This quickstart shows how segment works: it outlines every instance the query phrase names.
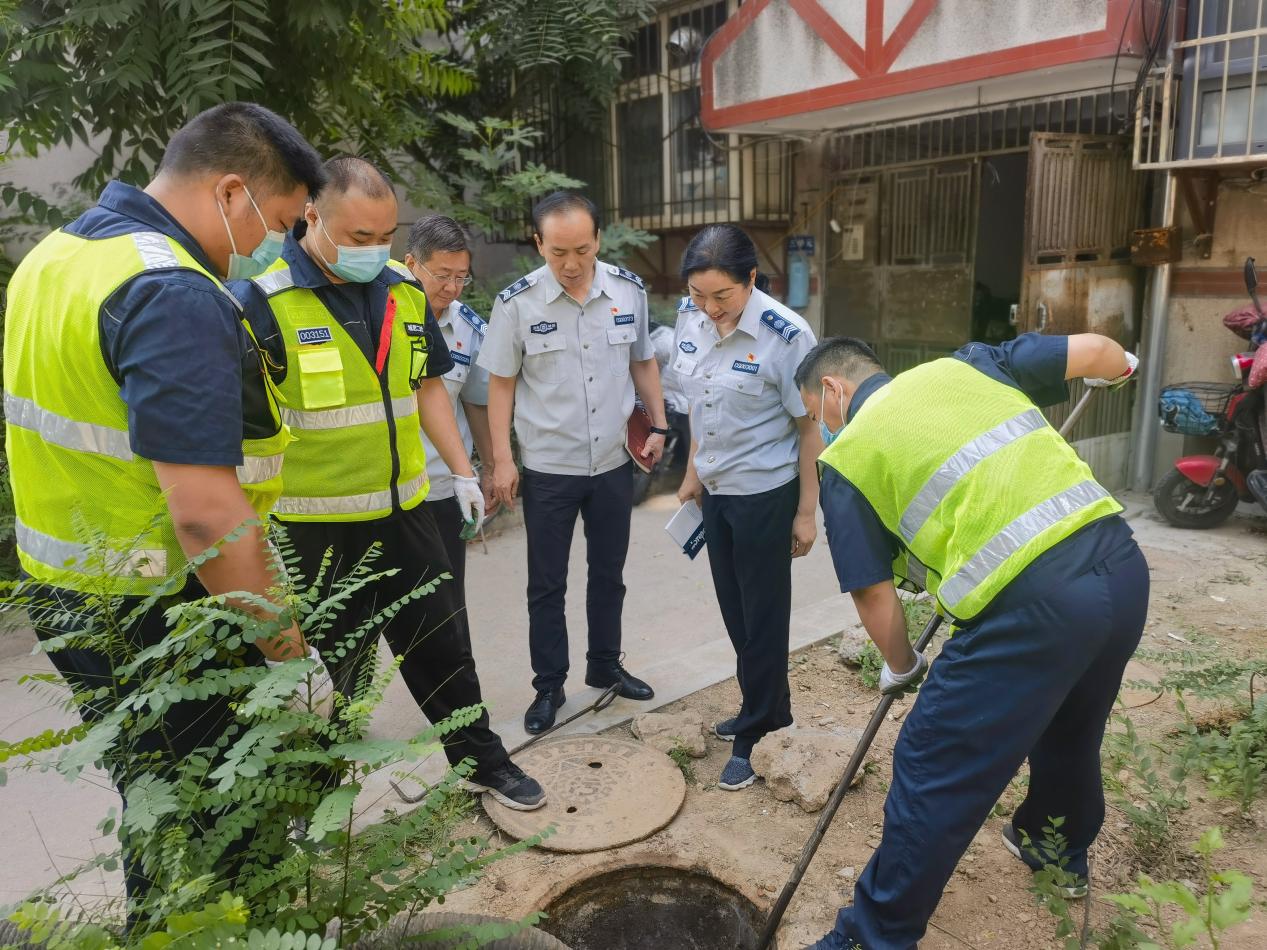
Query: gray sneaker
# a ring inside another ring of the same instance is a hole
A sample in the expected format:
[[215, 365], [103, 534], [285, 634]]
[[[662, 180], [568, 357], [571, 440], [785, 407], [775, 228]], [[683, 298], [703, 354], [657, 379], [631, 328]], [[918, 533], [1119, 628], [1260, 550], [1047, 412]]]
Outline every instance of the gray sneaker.
[[478, 770], [468, 779], [462, 781], [462, 785], [466, 790], [476, 793], [488, 792], [500, 803], [508, 808], [519, 811], [531, 811], [545, 805], [545, 794], [540, 784], [512, 762], [508, 761], [502, 765], [485, 773]]
[[724, 768], [718, 783], [719, 788], [729, 791], [737, 791], [747, 787], [754, 783], [757, 777], [748, 759], [731, 756]]
[[713, 727], [713, 731], [717, 738], [727, 742], [733, 742], [735, 738], [735, 727], [739, 717], [737, 716], [718, 722]]

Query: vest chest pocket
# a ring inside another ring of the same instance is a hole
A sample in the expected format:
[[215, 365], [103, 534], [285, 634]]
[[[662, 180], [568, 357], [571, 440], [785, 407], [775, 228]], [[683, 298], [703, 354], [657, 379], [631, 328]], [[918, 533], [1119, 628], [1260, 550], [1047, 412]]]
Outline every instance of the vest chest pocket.
[[562, 381], [563, 371], [563, 352], [566, 347], [567, 338], [557, 331], [545, 334], [531, 334], [524, 339], [525, 360], [523, 368], [545, 382], [554, 383]]
[[341, 355], [337, 346], [313, 348], [300, 348], [297, 353], [303, 408], [308, 409], [319, 409], [344, 405], [346, 401], [345, 383]]
[[607, 330], [609, 358], [611, 371], [616, 375], [625, 375], [629, 372], [631, 347], [637, 338], [636, 328], [632, 326], [623, 326]]

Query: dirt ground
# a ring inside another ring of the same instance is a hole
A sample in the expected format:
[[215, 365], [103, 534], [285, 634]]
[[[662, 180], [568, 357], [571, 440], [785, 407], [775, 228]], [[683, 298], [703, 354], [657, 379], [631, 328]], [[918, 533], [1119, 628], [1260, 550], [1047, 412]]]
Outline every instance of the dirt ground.
[[[682, 811], [668, 827], [641, 843], [591, 855], [564, 855], [535, 850], [495, 863], [477, 886], [450, 895], [445, 908], [517, 917], [544, 906], [567, 887], [597, 870], [645, 862], [702, 868], [744, 892], [764, 910], [772, 904], [817, 820], [794, 803], [777, 802], [762, 782], [735, 794], [714, 787], [731, 746], [710, 737], [707, 758], [690, 761], [697, 783], [689, 784]], [[1136, 528], [1153, 572], [1152, 608], [1142, 648], [1180, 651], [1194, 632], [1215, 637], [1228, 655], [1267, 651], [1263, 598], [1267, 591], [1267, 521], [1241, 517], [1216, 535], [1163, 531], [1150, 513], [1142, 513]], [[1029, 891], [1030, 876], [999, 844], [1000, 829], [1021, 795], [1018, 779], [976, 837], [949, 884], [921, 948], [1056, 948], [1055, 922]], [[850, 900], [853, 884], [879, 840], [894, 739], [912, 700], [899, 700], [876, 740], [865, 779], [847, 797], [786, 915], [778, 940], [782, 948], [801, 948], [830, 929], [837, 907]], [[1198, 777], [1188, 779], [1189, 808], [1180, 816], [1175, 841], [1192, 843], [1206, 827], [1222, 825], [1226, 842], [1216, 861], [1253, 877], [1257, 907], [1250, 921], [1231, 932], [1222, 946], [1231, 950], [1267, 947], [1267, 846], [1267, 808], [1261, 798], [1247, 819], [1228, 800], [1214, 798]], [[823, 729], [863, 728], [878, 698], [826, 643], [799, 652], [790, 665], [794, 714], [800, 726]], [[1132, 844], [1126, 815], [1111, 805], [1105, 827], [1093, 850], [1093, 896], [1125, 890], [1140, 869], [1159, 877], [1196, 878], [1196, 864], [1182, 856], [1168, 867], [1142, 867]], [[1171, 696], [1144, 689], [1127, 689], [1122, 700], [1142, 737], [1162, 741], [1181, 719]], [[733, 678], [658, 711], [697, 710], [708, 724], [733, 714], [740, 698]], [[478, 811], [458, 831], [502, 840], [494, 826]], [[1155, 680], [1163, 665], [1133, 661], [1129, 678]], [[1106, 901], [1092, 900], [1092, 920], [1106, 921], [1114, 910]], [[1213, 704], [1192, 703], [1197, 716], [1218, 715]], [[627, 725], [610, 732], [630, 737]]]

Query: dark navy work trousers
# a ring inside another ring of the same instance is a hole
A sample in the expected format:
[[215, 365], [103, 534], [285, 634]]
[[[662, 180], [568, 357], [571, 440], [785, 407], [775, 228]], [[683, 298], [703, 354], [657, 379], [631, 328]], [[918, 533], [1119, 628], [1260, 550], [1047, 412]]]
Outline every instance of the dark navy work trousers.
[[743, 700], [735, 727], [734, 755], [747, 758], [756, 742], [765, 734], [792, 724], [787, 664], [791, 602], [791, 547], [793, 523], [799, 500], [799, 478], [778, 488], [751, 495], [720, 495], [704, 493], [702, 511], [710, 567], [719, 607], [736, 655], [736, 675]]
[[525, 469], [520, 480], [527, 542], [529, 635], [534, 688], [539, 691], [556, 689], [564, 685], [570, 665], [565, 610], [569, 558], [577, 516], [582, 518], [587, 547], [588, 578], [586, 596], [588, 636], [587, 663], [597, 669], [619, 662], [621, 645], [621, 621], [625, 591], [623, 571], [629, 545], [633, 486], [631, 461], [613, 470], [592, 477], [542, 473]]
[[882, 840], [856, 884], [853, 905], [840, 910], [833, 933], [817, 946], [829, 950], [859, 945], [865, 950], [908, 950], [918, 944], [959, 859], [1026, 758], [1031, 776], [1026, 799], [1013, 816], [1013, 825], [1039, 843], [1048, 818], [1064, 817], [1061, 832], [1069, 839], [1069, 870], [1085, 866], [1085, 853], [1103, 824], [1104, 808], [1100, 763], [1100, 742], [1126, 666], [1141, 637], [1147, 611], [1149, 575], [1143, 555], [1131, 539], [1085, 572], [1030, 603], [990, 612], [951, 637], [938, 657], [896, 741]]

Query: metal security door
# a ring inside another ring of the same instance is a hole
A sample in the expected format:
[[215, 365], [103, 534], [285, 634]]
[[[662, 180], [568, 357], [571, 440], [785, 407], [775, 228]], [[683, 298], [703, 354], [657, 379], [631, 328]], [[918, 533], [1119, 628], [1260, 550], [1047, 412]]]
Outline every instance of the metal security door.
[[1131, 169], [1131, 143], [1126, 137], [1039, 133], [1032, 135], [1026, 205], [1025, 249], [1021, 292], [1016, 323], [1018, 332], [1034, 331], [1063, 334], [1092, 331], [1108, 335], [1129, 347], [1137, 337], [1141, 277], [1130, 261], [1129, 247], [1132, 231], [1141, 225], [1143, 210], [1143, 176]]

